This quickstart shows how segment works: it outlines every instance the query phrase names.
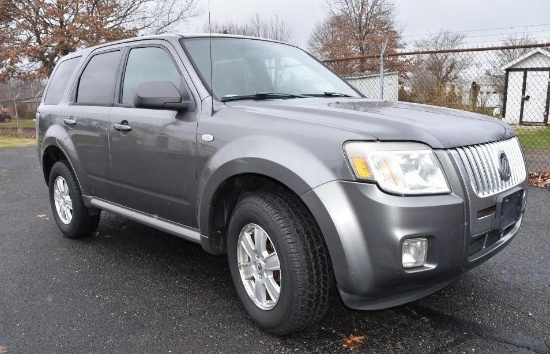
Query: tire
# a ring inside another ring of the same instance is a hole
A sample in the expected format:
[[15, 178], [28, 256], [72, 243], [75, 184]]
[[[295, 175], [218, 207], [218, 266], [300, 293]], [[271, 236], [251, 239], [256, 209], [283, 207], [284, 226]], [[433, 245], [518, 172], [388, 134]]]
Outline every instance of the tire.
[[[263, 330], [276, 335], [285, 335], [305, 329], [321, 320], [328, 310], [333, 276], [332, 267], [327, 248], [320, 230], [310, 213], [298, 198], [289, 194], [263, 193], [248, 196], [239, 201], [231, 217], [228, 233], [228, 258], [231, 275], [240, 300], [253, 321]], [[263, 238], [267, 241], [265, 248], [257, 259], [258, 252], [254, 253], [254, 242]], [[278, 257], [279, 270], [277, 270], [273, 257]], [[240, 240], [251, 246], [247, 251]], [[257, 285], [261, 287], [259, 293], [255, 293]], [[279, 285], [278, 299], [275, 285]]]
[[66, 161], [58, 161], [52, 166], [48, 184], [49, 188], [50, 202], [55, 220], [60, 229], [66, 237], [76, 239], [90, 236], [97, 229], [100, 219], [100, 212], [95, 215], [91, 215], [88, 208], [84, 204], [80, 188], [74, 173]]

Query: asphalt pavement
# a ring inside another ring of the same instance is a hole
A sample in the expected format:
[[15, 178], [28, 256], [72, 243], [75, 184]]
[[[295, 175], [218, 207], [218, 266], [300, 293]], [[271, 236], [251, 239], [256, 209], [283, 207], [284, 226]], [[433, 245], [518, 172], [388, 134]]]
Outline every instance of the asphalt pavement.
[[528, 208], [522, 229], [512, 244], [492, 259], [466, 274], [446, 288], [424, 299], [392, 309], [370, 312], [353, 311], [345, 308], [337, 297], [332, 300], [330, 311], [323, 321], [307, 331], [283, 338], [273, 337], [254, 326], [241, 307], [231, 281], [226, 258], [207, 255], [200, 246], [105, 212], [95, 237], [82, 240], [72, 240], [62, 237], [52, 217], [47, 191], [34, 148], [0, 149], [0, 353], [289, 353], [324, 353], [353, 352], [343, 346], [343, 340], [353, 335], [362, 341], [354, 352], [383, 353], [547, 353], [550, 346], [550, 191], [542, 189], [530, 189]]

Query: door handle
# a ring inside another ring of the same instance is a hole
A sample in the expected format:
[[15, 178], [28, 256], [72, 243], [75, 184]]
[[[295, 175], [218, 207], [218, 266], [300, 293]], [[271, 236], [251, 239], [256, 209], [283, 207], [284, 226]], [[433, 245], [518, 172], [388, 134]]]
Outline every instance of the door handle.
[[132, 127], [128, 125], [126, 121], [124, 121], [120, 124], [113, 124], [113, 128], [118, 131], [123, 132], [128, 132], [132, 130]]
[[74, 120], [74, 117], [70, 117], [69, 119], [65, 119], [63, 120], [64, 124], [71, 126], [76, 125], [76, 120]]

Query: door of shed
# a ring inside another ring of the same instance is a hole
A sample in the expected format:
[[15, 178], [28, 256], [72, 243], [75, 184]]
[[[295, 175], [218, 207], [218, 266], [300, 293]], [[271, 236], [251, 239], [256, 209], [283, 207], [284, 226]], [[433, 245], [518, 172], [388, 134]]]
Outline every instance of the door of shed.
[[526, 77], [525, 92], [524, 96], [525, 100], [523, 109], [522, 122], [529, 123], [547, 123], [548, 117], [548, 97], [549, 75], [549, 71], [528, 71]]
[[550, 69], [513, 69], [507, 72], [507, 84], [505, 102], [505, 121], [511, 124], [548, 124], [550, 97]]

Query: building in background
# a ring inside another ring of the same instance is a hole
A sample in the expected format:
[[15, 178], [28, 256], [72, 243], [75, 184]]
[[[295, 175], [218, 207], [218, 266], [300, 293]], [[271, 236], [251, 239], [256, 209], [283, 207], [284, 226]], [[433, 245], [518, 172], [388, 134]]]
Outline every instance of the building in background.
[[[368, 75], [343, 78], [347, 81], [360, 92], [368, 98], [375, 99], [380, 99], [380, 74]], [[384, 73], [384, 100], [393, 101], [398, 101], [398, 96], [399, 86], [398, 82], [399, 74], [395, 72]]]
[[[501, 77], [484, 75], [476, 78], [473, 81], [479, 85], [479, 92], [477, 96], [477, 107], [490, 108], [502, 107], [502, 88], [503, 78]], [[471, 87], [472, 81], [468, 80], [463, 82], [461, 86], [462, 102], [464, 106], [471, 105]]]

